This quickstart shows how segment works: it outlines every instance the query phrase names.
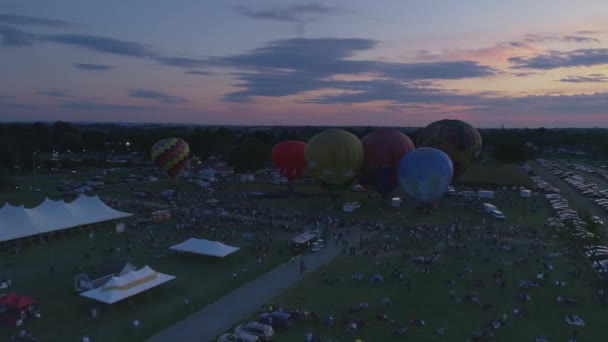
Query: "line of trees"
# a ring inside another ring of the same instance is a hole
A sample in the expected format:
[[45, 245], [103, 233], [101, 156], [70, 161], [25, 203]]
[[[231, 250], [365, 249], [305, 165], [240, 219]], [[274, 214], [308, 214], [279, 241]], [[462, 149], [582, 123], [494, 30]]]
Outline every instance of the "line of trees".
[[[123, 126], [107, 124], [73, 124], [65, 122], [57, 122], [50, 124], [37, 122], [30, 124], [0, 124], [0, 173], [10, 174], [32, 169], [32, 159], [36, 157], [35, 152], [44, 153], [87, 150], [105, 155], [128, 140], [131, 150], [143, 152], [148, 159], [150, 147], [158, 140], [169, 137], [178, 137], [187, 141], [193, 154], [200, 156], [203, 161], [211, 155], [220, 155], [231, 162], [238, 170], [251, 170], [267, 165], [270, 161], [270, 152], [273, 145], [280, 141], [296, 139], [305, 141], [327, 127], [277, 127], [271, 128], [176, 126]], [[608, 130], [604, 129], [487, 129], [479, 130], [483, 137], [485, 153], [491, 153], [498, 161], [515, 162], [523, 160], [534, 155], [546, 147], [563, 145], [585, 147], [597, 158], [608, 156]], [[374, 129], [371, 127], [352, 127], [345, 128], [361, 138]], [[421, 129], [401, 129], [415, 141]], [[528, 141], [538, 147], [538, 151], [525, 147]]]

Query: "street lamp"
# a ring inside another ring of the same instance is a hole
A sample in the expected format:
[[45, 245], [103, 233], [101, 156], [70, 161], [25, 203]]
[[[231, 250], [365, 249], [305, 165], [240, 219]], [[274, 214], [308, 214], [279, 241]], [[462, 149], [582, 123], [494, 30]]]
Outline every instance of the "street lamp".
[[35, 151], [33, 154], [33, 173], [35, 177], [36, 175], [36, 156], [39, 151]]

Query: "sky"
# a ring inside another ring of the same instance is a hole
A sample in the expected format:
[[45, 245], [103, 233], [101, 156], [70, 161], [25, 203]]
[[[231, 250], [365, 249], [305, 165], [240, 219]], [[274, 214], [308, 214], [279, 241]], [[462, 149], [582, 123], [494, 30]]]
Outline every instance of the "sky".
[[71, 0], [1, 0], [0, 5], [0, 122], [39, 121], [175, 123], [222, 125], [423, 126], [440, 119], [462, 119], [477, 127], [608, 127], [608, 16], [608, 1], [520, 0], [329, 1], [263, 0], [252, 1], [160, 0], [115, 0], [93, 1]]

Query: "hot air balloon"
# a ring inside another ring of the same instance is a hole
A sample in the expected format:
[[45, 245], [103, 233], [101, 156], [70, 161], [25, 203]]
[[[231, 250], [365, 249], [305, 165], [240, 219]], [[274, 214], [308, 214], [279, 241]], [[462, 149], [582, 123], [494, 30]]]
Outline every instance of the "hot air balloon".
[[481, 152], [482, 142], [479, 132], [468, 123], [458, 120], [446, 120], [448, 119], [434, 122], [425, 127], [419, 136], [418, 143], [418, 147], [431, 147], [439, 149], [448, 154], [454, 166], [454, 180], [458, 179], [465, 174], [474, 159], [478, 158]]
[[154, 144], [151, 149], [151, 158], [160, 169], [172, 179], [177, 179], [190, 158], [190, 152], [188, 144], [184, 140], [177, 138], [169, 138], [167, 139], [162, 139]]
[[385, 196], [392, 192], [398, 185], [397, 172], [397, 166], [402, 157], [407, 153], [414, 150], [415, 146], [409, 137], [399, 131], [392, 129], [380, 129], [368, 134], [361, 140], [364, 150], [364, 162], [363, 173], [359, 183], [366, 185], [370, 185], [379, 193], [383, 196]]
[[322, 183], [325, 187], [337, 190], [352, 184], [360, 172], [363, 164], [364, 154], [362, 144], [358, 137], [351, 133], [340, 129], [329, 129], [315, 135], [307, 142], [305, 152], [305, 158], [307, 165], [308, 172]]
[[284, 177], [291, 181], [298, 179], [303, 175], [306, 169], [305, 151], [306, 143], [302, 141], [283, 141], [274, 146], [272, 150], [272, 161], [274, 165], [283, 177]]
[[399, 181], [405, 192], [418, 204], [423, 205], [427, 205], [431, 204], [442, 196], [447, 190], [453, 175], [453, 165], [448, 155], [440, 150], [434, 148], [422, 147], [414, 150], [406, 154], [400, 161], [398, 167], [398, 175]]

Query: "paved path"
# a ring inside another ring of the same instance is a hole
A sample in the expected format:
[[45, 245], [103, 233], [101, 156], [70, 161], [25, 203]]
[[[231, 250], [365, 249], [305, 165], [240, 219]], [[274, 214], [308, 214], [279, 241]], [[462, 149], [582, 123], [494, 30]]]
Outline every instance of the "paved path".
[[[332, 261], [341, 251], [341, 247], [335, 247], [335, 241], [328, 241], [327, 245], [317, 253], [302, 256], [308, 271], [303, 275], [299, 274], [300, 257], [293, 263], [282, 264], [271, 271], [222, 297], [199, 311], [147, 340], [151, 342], [187, 342], [192, 341], [203, 342], [212, 341], [223, 333], [227, 332], [232, 326], [249, 317], [266, 304], [291, 286], [295, 285], [305, 275]], [[358, 242], [361, 233], [352, 233], [349, 238], [350, 246]]]

